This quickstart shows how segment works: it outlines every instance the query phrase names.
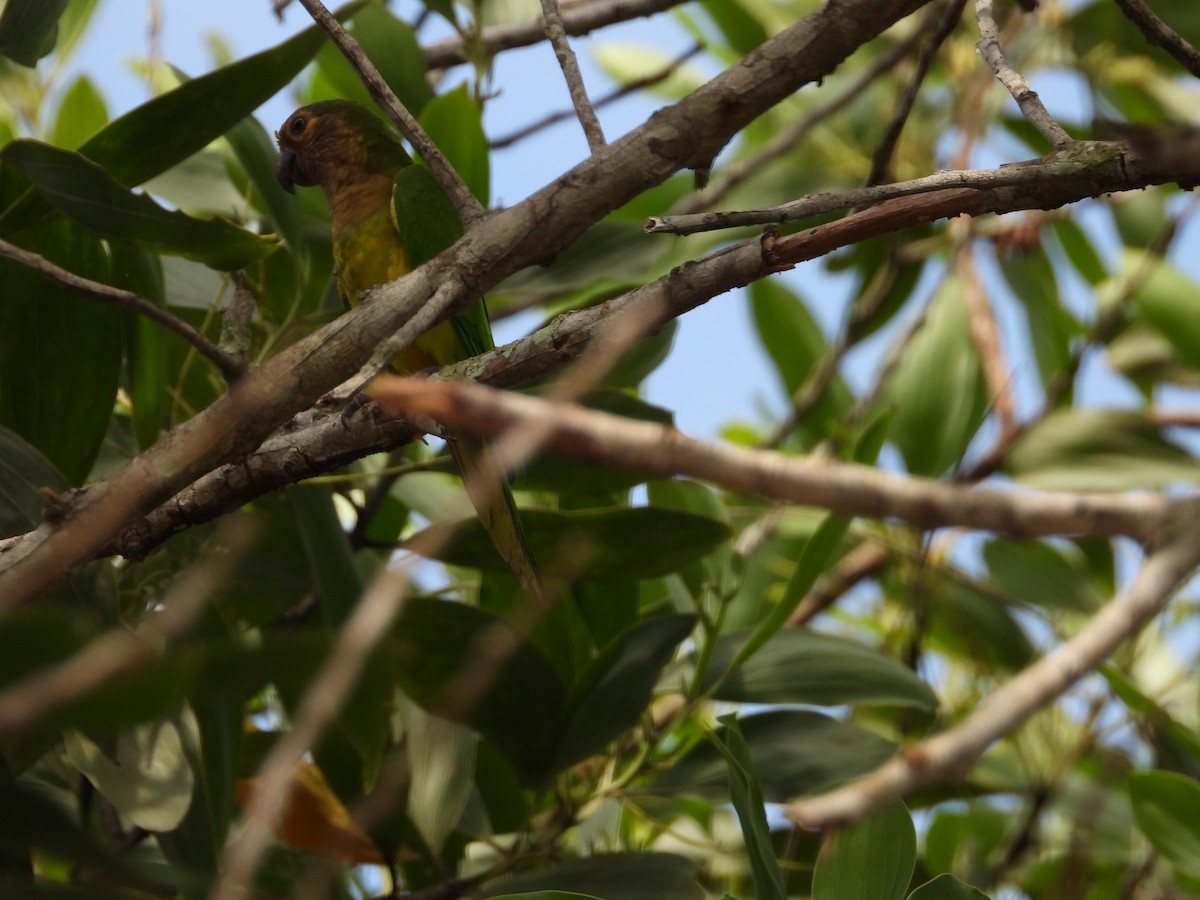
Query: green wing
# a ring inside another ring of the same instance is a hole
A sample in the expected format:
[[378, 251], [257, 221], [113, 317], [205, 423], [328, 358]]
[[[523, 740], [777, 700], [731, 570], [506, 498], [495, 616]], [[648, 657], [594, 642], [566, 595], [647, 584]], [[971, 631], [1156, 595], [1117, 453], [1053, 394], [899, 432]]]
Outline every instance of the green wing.
[[[429, 170], [422, 165], [411, 165], [400, 170], [396, 175], [393, 196], [393, 218], [402, 237], [410, 267], [415, 268], [445, 250], [462, 236], [464, 229], [456, 210]], [[495, 347], [486, 310], [482, 300], [453, 318], [451, 322], [462, 345], [464, 358], [477, 355]]]

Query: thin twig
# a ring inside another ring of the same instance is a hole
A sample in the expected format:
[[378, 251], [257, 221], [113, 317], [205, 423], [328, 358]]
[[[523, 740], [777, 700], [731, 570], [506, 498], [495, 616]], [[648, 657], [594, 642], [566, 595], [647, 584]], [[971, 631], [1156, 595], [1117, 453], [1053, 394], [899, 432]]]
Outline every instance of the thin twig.
[[[697, 54], [703, 49], [699, 43], [693, 45], [659, 70], [646, 76], [627, 83], [596, 100], [593, 106], [597, 109], [603, 108], [638, 91], [665, 81], [685, 62]], [[489, 145], [492, 150], [504, 149], [546, 128], [572, 117], [575, 112], [568, 110], [559, 110], [515, 131], [490, 141]]]
[[545, 33], [553, 48], [568, 87], [572, 102], [588, 143], [590, 151], [595, 153], [606, 144], [601, 126], [586, 91], [575, 54], [568, 40], [557, 0], [541, 0], [541, 4], [545, 26]]
[[934, 30], [922, 48], [914, 71], [899, 105], [885, 129], [879, 144], [872, 155], [871, 168], [866, 181], [866, 187], [884, 182], [897, 143], [938, 50], [958, 25], [967, 0], [948, 0]]
[[245, 896], [261, 857], [270, 840], [270, 824], [276, 820], [287, 798], [293, 768], [303, 755], [314, 747], [334, 719], [362, 672], [376, 645], [390, 632], [392, 623], [400, 613], [409, 588], [409, 579], [401, 573], [384, 569], [364, 594], [338, 634], [327, 661], [311, 682], [296, 712], [291, 729], [281, 736], [261, 764], [257, 777], [257, 787], [245, 809], [239, 839], [229, 846], [220, 878], [212, 891], [212, 900], [234, 900]]
[[386, 111], [401, 133], [428, 167], [454, 205], [464, 223], [468, 224], [483, 214], [484, 209], [440, 150], [398, 98], [356, 41], [346, 31], [320, 0], [299, 0], [317, 24], [324, 28], [333, 42], [359, 74], [375, 101]]
[[593, 462], [662, 477], [685, 475], [763, 497], [824, 508], [836, 512], [880, 518], [898, 518], [923, 528], [958, 526], [1023, 537], [1059, 534], [1127, 535], [1145, 541], [1159, 530], [1173, 503], [1163, 496], [1143, 494], [1113, 495], [1019, 492], [986, 489], [890, 474], [868, 466], [839, 462], [826, 457], [799, 457], [782, 453], [700, 442], [669, 427], [472, 384], [383, 376], [372, 386], [372, 397], [387, 409], [400, 413], [419, 413], [476, 437], [493, 437], [514, 427], [534, 426], [541, 431], [545, 448]]
[[110, 304], [137, 313], [179, 335], [217, 366], [227, 383], [233, 383], [245, 373], [245, 364], [223, 350], [192, 326], [151, 301], [134, 293], [82, 277], [60, 267], [41, 256], [0, 239], [0, 255], [18, 262], [75, 294]]
[[[986, 190], [1045, 182], [1050, 176], [1046, 168], [1061, 166], [1060, 174], [1073, 175], [1076, 165], [1088, 165], [1086, 152], [1076, 154], [1073, 149], [1062, 154], [988, 169], [949, 170], [905, 181], [841, 191], [814, 194], [773, 207], [749, 210], [712, 212], [692, 215], [673, 215], [649, 217], [644, 229], [651, 234], [663, 232], [685, 235], [699, 232], [753, 225], [784, 224], [859, 207], [868, 207], [882, 201], [942, 190], [962, 188]], [[1106, 146], [1101, 142], [1078, 142], [1091, 150]]]
[[762, 150], [745, 159], [723, 167], [702, 192], [689, 195], [676, 205], [674, 215], [687, 215], [696, 213], [717, 203], [748, 178], [760, 172], [770, 163], [792, 150], [818, 125], [831, 116], [842, 111], [882, 75], [894, 67], [916, 47], [932, 18], [928, 15], [910, 35], [878, 56], [843, 90], [823, 103], [816, 105], [803, 116], [775, 135]]
[[1153, 617], [1200, 561], [1200, 545], [1193, 538], [1196, 512], [1192, 509], [1187, 527], [1180, 521], [1180, 532], [1171, 541], [1150, 553], [1134, 580], [1075, 634], [993, 692], [984, 703], [959, 724], [909, 748], [872, 773], [826, 794], [792, 801], [787, 808], [788, 817], [804, 828], [819, 829], [856, 821], [887, 804], [932, 783], [959, 778], [965, 775], [990, 745], [1016, 729], [1037, 710], [1056, 699]]
[[980, 32], [978, 50], [997, 78], [1013, 97], [1025, 118], [1050, 144], [1053, 149], [1062, 150], [1074, 141], [1065, 130], [1050, 114], [1036, 92], [1031, 89], [1027, 81], [1009, 65], [1000, 46], [999, 30], [992, 13], [993, 0], [976, 0], [976, 15]]
[[1200, 78], [1200, 52], [1178, 33], [1163, 21], [1141, 0], [1114, 0], [1122, 11], [1142, 32], [1150, 44], [1164, 49], [1195, 77]]
[[[602, 27], [656, 14], [681, 4], [687, 0], [589, 0], [563, 5], [562, 17], [565, 34], [572, 36], [581, 36]], [[545, 39], [544, 21], [536, 19], [532, 21], [487, 27], [472, 46], [477, 43], [490, 58], [503, 51], [535, 44]], [[472, 61], [470, 54], [466, 51], [467, 43], [461, 38], [450, 38], [424, 48], [427, 69], [442, 69]]]

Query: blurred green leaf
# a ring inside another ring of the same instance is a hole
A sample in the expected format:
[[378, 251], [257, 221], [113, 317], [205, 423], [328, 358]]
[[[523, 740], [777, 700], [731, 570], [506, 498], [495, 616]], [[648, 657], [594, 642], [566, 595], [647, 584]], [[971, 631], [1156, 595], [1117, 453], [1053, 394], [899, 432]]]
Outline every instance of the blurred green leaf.
[[1171, 344], [1181, 360], [1194, 369], [1200, 370], [1200, 316], [1196, 315], [1200, 307], [1200, 285], [1167, 261], [1148, 253], [1135, 250], [1127, 250], [1124, 257], [1122, 269], [1134, 281], [1135, 287], [1131, 297], [1133, 307], [1147, 323]]
[[183, 750], [183, 743], [176, 725], [169, 720], [123, 729], [117, 736], [114, 758], [110, 759], [96, 743], [79, 732], [69, 731], [64, 735], [67, 758], [113, 805], [123, 818], [148, 831], [163, 832], [174, 830], [181, 822], [191, 802], [194, 777]]
[[[864, 728], [807, 710], [777, 710], [739, 718], [739, 724], [752, 758], [766, 802], [783, 802], [798, 796], [815, 794], [876, 768], [896, 752], [894, 744]], [[728, 802], [727, 770], [721, 755], [710, 743], [702, 742], [647, 788], [654, 795], [698, 797], [715, 802]]]
[[41, 59], [53, 51], [59, 32], [58, 21], [67, 6], [67, 0], [7, 0], [0, 15], [0, 54], [24, 66], [31, 68]]
[[879, 652], [844, 638], [804, 629], [786, 629], [778, 632], [756, 653], [731, 671], [724, 679], [716, 681], [720, 674], [727, 671], [749, 631], [743, 631], [722, 635], [712, 655], [703, 683], [706, 689], [714, 685], [713, 699], [731, 702], [764, 704], [793, 703], [822, 706], [901, 706], [933, 712], [937, 707], [937, 698], [926, 684], [901, 663]]
[[1135, 818], [1144, 835], [1161, 855], [1174, 867], [1189, 878], [1200, 879], [1200, 820], [1195, 812], [1200, 808], [1200, 782], [1181, 774], [1159, 770], [1132, 772], [1129, 776], [1129, 789]]
[[41, 520], [44, 504], [43, 489], [58, 493], [67, 490], [69, 485], [55, 467], [27, 441], [10, 429], [0, 426], [0, 537], [10, 537], [33, 529]]
[[1063, 307], [1059, 294], [1056, 274], [1041, 246], [1031, 250], [1002, 254], [999, 259], [1001, 271], [1024, 310], [1029, 337], [1043, 385], [1047, 384], [1067, 366], [1071, 356], [1071, 341], [1082, 329]]
[[[434, 95], [426, 71], [425, 56], [411, 27], [388, 10], [385, 4], [372, 2], [353, 14], [353, 22], [349, 30], [369, 59], [376, 67], [388, 85], [411, 113], [417, 116]], [[356, 101], [372, 109], [377, 109], [361, 78], [335, 46], [327, 43], [317, 55], [317, 67], [332, 90], [329, 96], [312, 97], [318, 99], [342, 98]]]
[[749, 857], [757, 900], [786, 900], [788, 895], [778, 860], [775, 855], [766, 814], [763, 796], [748, 748], [738, 726], [736, 713], [718, 717], [722, 729], [712, 735], [712, 741], [725, 760], [727, 766], [732, 801], [740, 822], [744, 843]]
[[1086, 232], [1072, 219], [1055, 219], [1051, 225], [1052, 230], [1075, 269], [1093, 287], [1104, 281], [1108, 276], [1108, 272], [1100, 256]]
[[697, 864], [683, 857], [665, 853], [645, 852], [626, 852], [622, 853], [595, 853], [587, 857], [566, 860], [545, 868], [505, 876], [485, 883], [481, 896], [488, 898], [550, 890], [582, 893], [588, 896], [626, 900], [703, 900], [705, 894], [696, 880]]
[[[162, 325], [135, 314], [126, 313], [121, 322], [126, 351], [126, 365], [133, 431], [139, 448], [145, 449], [157, 441], [166, 422], [166, 409], [169, 398], [167, 382], [167, 336]], [[112, 284], [135, 293], [160, 306], [165, 305], [165, 287], [160, 258], [123, 241], [110, 241], [109, 248], [112, 270]]]
[[1005, 472], [1027, 486], [1051, 490], [1076, 491], [1115, 491], [1160, 488], [1175, 482], [1195, 481], [1198, 469], [1196, 461], [1182, 449], [1166, 439], [1154, 423], [1141, 414], [1129, 411], [1070, 408], [1056, 411], [1030, 429], [1009, 452], [1003, 466]]
[[744, 5], [736, 0], [703, 0], [701, 6], [712, 19], [733, 49], [743, 56], [750, 52], [766, 41], [768, 35], [763, 26]]
[[78, 154], [33, 141], [19, 140], [3, 150], [3, 160], [21, 171], [52, 206], [73, 221], [101, 237], [132, 242], [161, 253], [177, 254], [219, 269], [236, 269], [273, 251], [275, 243], [220, 219], [195, 219], [177, 211], [164, 209], [146, 195], [130, 192], [97, 166]]
[[[0, 261], [0, 281], [4, 286], [4, 302], [0, 304], [0, 424], [11, 428], [39, 449], [74, 486], [84, 484], [109, 425], [116, 396], [122, 355], [119, 311], [113, 307], [69, 293], [24, 266], [6, 259]], [[78, 275], [103, 282], [109, 280], [109, 261], [99, 240], [61, 219], [20, 236], [19, 245]]]
[[603, 750], [604, 746], [634, 725], [645, 710], [663, 667], [671, 660], [677, 646], [691, 631], [695, 624], [695, 617], [690, 615], [674, 615], [651, 618], [632, 626], [608, 645], [582, 673], [567, 702], [564, 722], [552, 758], [550, 772], [556, 772]]
[[1072, 553], [1044, 541], [1023, 541], [995, 538], [984, 545], [983, 553], [990, 579], [998, 588], [1021, 602], [1045, 607], [1050, 610], [1067, 609], [1085, 612], [1093, 611], [1104, 600], [1089, 581], [1085, 558], [1078, 550]]
[[962, 302], [963, 284], [955, 274], [946, 277], [929, 307], [924, 324], [905, 349], [903, 356], [886, 385], [884, 397], [897, 408], [889, 437], [903, 455], [909, 472], [917, 475], [940, 476], [961, 458], [985, 414], [984, 382], [976, 348], [971, 337], [966, 304]]
[[79, 75], [65, 91], [59, 104], [51, 140], [57, 146], [70, 149], [76, 148], [108, 122], [108, 110], [103, 96], [86, 75]]
[[[521, 517], [528, 543], [535, 558], [559, 560], [564, 570], [583, 580], [621, 580], [653, 578], [676, 570], [710, 551], [730, 536], [729, 526], [706, 517], [651, 507], [566, 512], [534, 509], [522, 510]], [[440, 547], [434, 558], [459, 566], [497, 571], [509, 571], [478, 520], [473, 518], [460, 521], [435, 524], [406, 542], [406, 546]]]
[[976, 888], [961, 881], [949, 874], [941, 874], [930, 881], [918, 887], [909, 895], [908, 900], [988, 900], [987, 895]]
[[1159, 768], [1172, 767], [1194, 776], [1200, 774], [1200, 733], [1179, 721], [1161, 705], [1141, 690], [1133, 680], [1111, 665], [1101, 666], [1099, 671], [1119, 698], [1142, 722], [1143, 728], [1148, 732], [1147, 739], [1159, 754], [1157, 764]]
[[430, 713], [471, 726], [503, 753], [525, 780], [538, 780], [544, 774], [562, 718], [567, 691], [547, 660], [507, 623], [485, 612], [459, 603], [413, 599], [408, 602], [395, 629], [394, 648], [399, 664], [398, 682], [409, 697]]
[[482, 110], [471, 96], [467, 84], [461, 84], [453, 90], [435, 97], [424, 107], [419, 116], [419, 122], [429, 136], [443, 153], [478, 200], [486, 207], [490, 201], [490, 177], [489, 144], [482, 125]]
[[911, 817], [902, 802], [896, 802], [862, 820], [828, 835], [818, 858], [813, 877], [812, 900], [899, 900], [905, 896], [914, 869], [916, 857], [916, 836]]
[[[287, 492], [316, 590], [321, 617], [330, 632], [343, 627], [362, 597], [364, 585], [349, 544], [348, 536], [338, 517], [330, 487], [319, 484], [302, 484], [289, 487]], [[388, 664], [382, 652], [378, 649], [366, 663], [354, 692], [341, 703], [338, 725], [363, 759], [363, 785], [372, 784], [390, 734], [387, 713], [391, 706], [393, 690]]]
[[[775, 279], [764, 279], [753, 283], [749, 292], [752, 316], [759, 338], [775, 366], [789, 404], [811, 374], [814, 367], [828, 351], [828, 345], [819, 327], [803, 301]], [[823, 438], [834, 424], [840, 422], [852, 403], [853, 398], [841, 377], [837, 375], [823, 397], [800, 426], [806, 432]]]
[[975, 665], [994, 665], [1013, 672], [1027, 665], [1033, 658], [1034, 648], [1002, 598], [967, 581], [951, 576], [936, 578], [931, 576], [929, 616], [931, 635], [940, 646]]

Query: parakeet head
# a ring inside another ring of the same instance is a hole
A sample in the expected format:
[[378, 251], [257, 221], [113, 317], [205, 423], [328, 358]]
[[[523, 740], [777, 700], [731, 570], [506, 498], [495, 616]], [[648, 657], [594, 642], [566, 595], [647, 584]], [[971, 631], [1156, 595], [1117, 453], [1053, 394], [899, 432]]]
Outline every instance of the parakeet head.
[[329, 100], [306, 105], [293, 112], [275, 134], [280, 151], [276, 167], [277, 178], [286, 191], [294, 192], [294, 187], [320, 185], [329, 196], [341, 187], [355, 184], [367, 178], [383, 176], [390, 180], [401, 167], [409, 164], [409, 157], [387, 124], [370, 110], [354, 102], [343, 100]]

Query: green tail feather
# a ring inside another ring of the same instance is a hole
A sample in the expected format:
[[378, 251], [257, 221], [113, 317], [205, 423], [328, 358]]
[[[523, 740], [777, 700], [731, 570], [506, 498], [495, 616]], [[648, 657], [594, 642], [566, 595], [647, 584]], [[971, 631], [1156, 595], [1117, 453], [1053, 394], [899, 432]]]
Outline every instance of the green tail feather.
[[527, 592], [538, 600], [544, 599], [544, 588], [537, 565], [529, 546], [519, 517], [519, 513], [506, 474], [501, 467], [491, 444], [454, 436], [447, 439], [447, 445], [458, 468], [471, 500], [481, 521], [497, 550]]

